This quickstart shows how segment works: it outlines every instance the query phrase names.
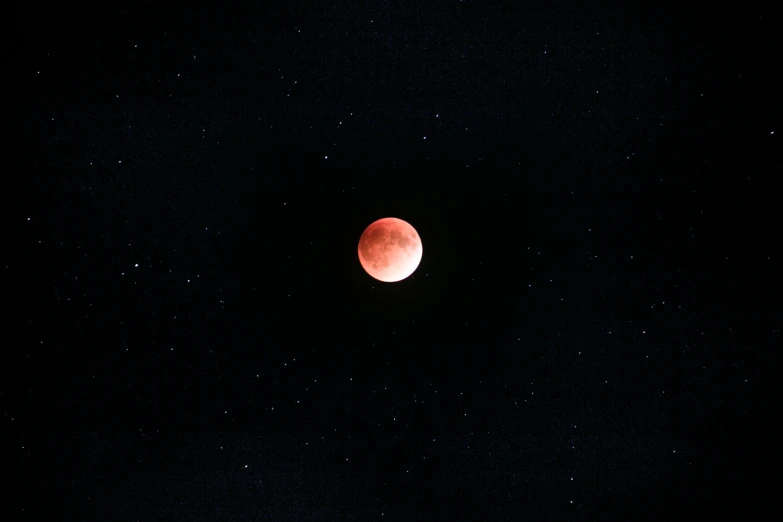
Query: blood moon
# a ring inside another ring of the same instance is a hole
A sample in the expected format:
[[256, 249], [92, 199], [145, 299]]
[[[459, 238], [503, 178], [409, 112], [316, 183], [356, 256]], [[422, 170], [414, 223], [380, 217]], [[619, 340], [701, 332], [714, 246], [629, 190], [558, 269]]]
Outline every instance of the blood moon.
[[396, 282], [405, 279], [415, 271], [421, 260], [423, 252], [421, 239], [415, 228], [405, 221], [397, 218], [387, 217], [378, 220], [370, 224], [361, 235], [358, 247], [358, 254], [361, 265], [370, 276], [380, 281], [387, 282]]

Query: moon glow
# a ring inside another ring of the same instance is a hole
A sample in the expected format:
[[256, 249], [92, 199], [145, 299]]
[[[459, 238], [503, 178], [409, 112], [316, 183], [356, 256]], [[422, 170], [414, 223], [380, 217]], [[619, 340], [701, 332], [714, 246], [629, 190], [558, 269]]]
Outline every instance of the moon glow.
[[418, 233], [409, 223], [397, 218], [390, 217], [380, 219], [370, 224], [361, 235], [358, 247], [358, 254], [361, 265], [370, 276], [382, 282], [396, 282], [405, 279], [415, 271], [421, 260], [423, 252], [421, 239]]

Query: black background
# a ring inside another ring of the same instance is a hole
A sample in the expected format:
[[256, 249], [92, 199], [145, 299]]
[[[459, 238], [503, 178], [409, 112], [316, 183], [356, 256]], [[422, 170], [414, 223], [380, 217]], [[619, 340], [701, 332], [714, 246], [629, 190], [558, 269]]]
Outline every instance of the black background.
[[[762, 9], [591, 2], [374, 2], [132, 2], [117, 6], [17, 7], [7, 52], [10, 90], [6, 162], [12, 184], [3, 268], [11, 315], [0, 401], [14, 482], [11, 518], [67, 520], [736, 520], [770, 503], [780, 408], [772, 396], [782, 320], [779, 231], [780, 117], [771, 14]], [[402, 283], [382, 284], [363, 273], [356, 255], [357, 238], [370, 222], [390, 215], [409, 221], [423, 237], [424, 255], [418, 270]]]

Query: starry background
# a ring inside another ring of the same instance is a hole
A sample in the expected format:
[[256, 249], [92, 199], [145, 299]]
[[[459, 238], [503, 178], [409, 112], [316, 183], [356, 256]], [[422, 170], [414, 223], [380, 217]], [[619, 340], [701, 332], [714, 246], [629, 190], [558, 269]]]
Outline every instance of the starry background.
[[[613, 2], [524, 2], [339, 0], [278, 2], [131, 2], [116, 6], [17, 6], [12, 13], [13, 35], [5, 50], [9, 89], [5, 162], [11, 182], [2, 269], [11, 307], [0, 400], [13, 519], [90, 520], [364, 521], [375, 520], [734, 520], [771, 501], [780, 409], [772, 397], [781, 336], [781, 243], [778, 230], [781, 120], [771, 13], [746, 6], [741, 10]], [[359, 236], [368, 223], [388, 215], [408, 220], [422, 236], [425, 256], [414, 275], [397, 284], [381, 284], [362, 272], [356, 253]]]

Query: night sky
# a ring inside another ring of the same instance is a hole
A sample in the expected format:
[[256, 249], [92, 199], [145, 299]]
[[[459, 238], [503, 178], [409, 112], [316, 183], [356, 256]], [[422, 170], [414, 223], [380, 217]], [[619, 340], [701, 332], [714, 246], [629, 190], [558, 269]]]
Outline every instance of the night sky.
[[[742, 520], [777, 499], [781, 407], [775, 399], [783, 312], [780, 233], [781, 115], [777, 26], [770, 8], [623, 3], [353, 0], [287, 2], [108, 2], [101, 7], [23, 5], [12, 9], [5, 55], [7, 196], [2, 269], [9, 311], [0, 389], [6, 477], [12, 481], [2, 519], [70, 521], [535, 521]], [[423, 238], [423, 259], [413, 275], [398, 283], [381, 283], [364, 272], [356, 255], [360, 234], [370, 223], [385, 216], [408, 220]]]

